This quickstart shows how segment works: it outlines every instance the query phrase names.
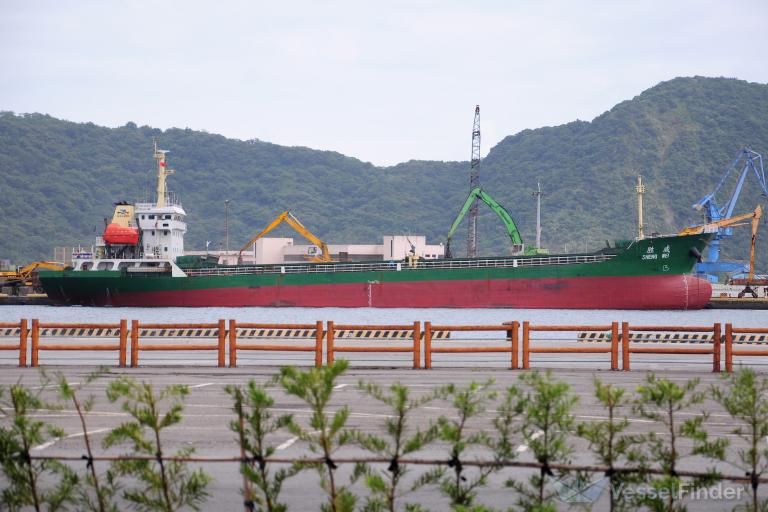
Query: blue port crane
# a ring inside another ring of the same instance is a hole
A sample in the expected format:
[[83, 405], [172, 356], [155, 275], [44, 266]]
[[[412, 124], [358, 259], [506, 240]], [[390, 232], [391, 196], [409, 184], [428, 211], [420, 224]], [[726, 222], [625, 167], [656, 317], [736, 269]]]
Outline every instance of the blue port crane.
[[[737, 202], [744, 186], [747, 175], [751, 172], [755, 175], [761, 189], [762, 196], [768, 198], [768, 189], [761, 155], [747, 147], [743, 147], [738, 153], [712, 192], [705, 196], [692, 207], [699, 211], [704, 211], [707, 224], [714, 223], [732, 217]], [[720, 246], [722, 239], [733, 237], [733, 228], [729, 226], [718, 227], [717, 233], [710, 243], [706, 257], [696, 266], [696, 273], [716, 283], [718, 273], [730, 273], [744, 270], [744, 265], [736, 262], [726, 262], [720, 261]], [[735, 188], [726, 202], [721, 206], [717, 201], [716, 196], [726, 183], [731, 174], [739, 172]]]

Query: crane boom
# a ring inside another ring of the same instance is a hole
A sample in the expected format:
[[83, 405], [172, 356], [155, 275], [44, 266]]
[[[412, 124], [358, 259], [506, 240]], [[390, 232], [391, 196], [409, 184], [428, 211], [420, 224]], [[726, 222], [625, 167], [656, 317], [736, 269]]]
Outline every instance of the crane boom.
[[452, 224], [447, 237], [446, 252], [446, 257], [451, 258], [450, 246], [451, 240], [456, 230], [477, 199], [482, 201], [498, 215], [505, 227], [513, 245], [522, 245], [523, 242], [516, 225], [508, 211], [479, 187], [475, 187], [469, 194], [458, 214]]
[[[713, 190], [692, 206], [695, 210], [704, 210], [706, 224], [713, 224], [719, 221], [731, 218], [745, 183], [748, 174], [752, 173], [756, 178], [763, 196], [768, 198], [768, 183], [766, 179], [761, 155], [749, 148], [745, 147], [740, 150], [723, 175]], [[697, 274], [704, 275], [711, 281], [716, 281], [716, 272], [730, 272], [739, 269], [739, 265], [733, 262], [719, 262], [721, 241], [732, 236], [731, 224], [718, 227], [715, 237], [710, 242], [708, 251], [704, 260], [696, 265]], [[736, 185], [724, 204], [719, 204], [717, 198], [718, 193], [724, 188], [727, 182], [733, 182], [728, 178], [735, 172], [739, 173], [736, 179]], [[740, 171], [737, 170], [744, 161]]]
[[288, 224], [301, 235], [313, 244], [320, 248], [322, 256], [318, 257], [309, 257], [310, 261], [323, 262], [328, 262], [333, 261], [331, 257], [326, 243], [321, 240], [307, 229], [296, 217], [286, 210], [279, 215], [266, 227], [240, 248], [238, 255], [238, 261], [241, 261], [243, 251], [249, 248], [258, 240], [267, 234], [278, 226], [284, 221]]
[[752, 280], [754, 276], [754, 266], [756, 237], [760, 219], [763, 213], [762, 207], [758, 205], [753, 212], [732, 217], [701, 225], [686, 228], [679, 232], [680, 235], [689, 235], [698, 234], [706, 232], [718, 232], [721, 228], [742, 226], [747, 224], [744, 220], [750, 219], [751, 231], [751, 243], [748, 281]]

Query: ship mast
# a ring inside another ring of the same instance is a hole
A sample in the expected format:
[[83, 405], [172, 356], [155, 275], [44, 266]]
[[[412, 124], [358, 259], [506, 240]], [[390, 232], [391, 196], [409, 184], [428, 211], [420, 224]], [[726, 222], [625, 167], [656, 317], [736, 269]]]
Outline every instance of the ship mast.
[[158, 162], [157, 201], [156, 206], [159, 208], [164, 207], [166, 203], [166, 176], [174, 173], [174, 170], [166, 168], [166, 156], [167, 150], [158, 150], [156, 141], [153, 141], [154, 147], [154, 153], [153, 157]]
[[642, 184], [642, 178], [639, 174], [637, 184], [635, 188], [637, 193], [638, 199], [638, 239], [644, 239], [644, 232], [643, 209], [643, 196], [647, 188]]

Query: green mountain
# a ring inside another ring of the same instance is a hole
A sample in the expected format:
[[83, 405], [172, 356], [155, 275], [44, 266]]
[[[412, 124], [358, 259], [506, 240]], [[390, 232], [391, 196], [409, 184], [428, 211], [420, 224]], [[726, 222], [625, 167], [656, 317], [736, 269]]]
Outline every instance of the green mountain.
[[[286, 208], [292, 211], [314, 232], [329, 243], [376, 243], [383, 234], [425, 234], [432, 243], [442, 241], [468, 190], [469, 162], [411, 161], [384, 169], [337, 153], [298, 147], [285, 147], [261, 141], [239, 141], [204, 132], [178, 129], [161, 130], [132, 123], [113, 129], [59, 120], [43, 114], [0, 113], [0, 257], [20, 262], [52, 258], [54, 245], [90, 244], [101, 231], [115, 201], [144, 199], [153, 186], [152, 138], [157, 138], [160, 147], [171, 151], [168, 164], [178, 172], [170, 178], [169, 189], [179, 193], [188, 214], [187, 248], [218, 248], [224, 237], [224, 199], [230, 199], [230, 248], [237, 248]], [[642, 174], [646, 185], [645, 208], [646, 231], [670, 233], [702, 219], [690, 206], [712, 190], [739, 149], [746, 145], [763, 154], [768, 147], [768, 86], [732, 79], [694, 77], [665, 81], [590, 121], [524, 131], [507, 137], [494, 147], [481, 164], [481, 185], [513, 214], [527, 243], [535, 238], [535, 201], [531, 194], [539, 180], [545, 194], [542, 201], [543, 245], [555, 252], [597, 249], [608, 239], [633, 237], [636, 232], [636, 176]], [[500, 222], [482, 207], [479, 222], [480, 253], [505, 255], [509, 244]], [[728, 243], [723, 256], [744, 259], [748, 246], [747, 228], [737, 228], [733, 243]], [[750, 212], [760, 199], [756, 181], [750, 176], [736, 212]], [[456, 252], [462, 255], [467, 228], [461, 227], [455, 239]], [[768, 233], [763, 233], [757, 250], [764, 263]]]

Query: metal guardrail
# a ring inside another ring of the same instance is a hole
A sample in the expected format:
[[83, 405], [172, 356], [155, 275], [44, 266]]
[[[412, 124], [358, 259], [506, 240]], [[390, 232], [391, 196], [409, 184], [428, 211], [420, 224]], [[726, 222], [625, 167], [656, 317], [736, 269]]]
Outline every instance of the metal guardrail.
[[607, 261], [616, 256], [612, 254], [536, 257], [527, 256], [516, 257], [463, 260], [421, 260], [411, 267], [402, 262], [303, 264], [264, 265], [245, 265], [229, 267], [220, 267], [197, 269], [182, 269], [189, 276], [206, 276], [270, 274], [323, 273], [350, 272], [388, 272], [435, 269], [492, 268], [511, 268], [552, 265], [589, 264]]

